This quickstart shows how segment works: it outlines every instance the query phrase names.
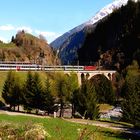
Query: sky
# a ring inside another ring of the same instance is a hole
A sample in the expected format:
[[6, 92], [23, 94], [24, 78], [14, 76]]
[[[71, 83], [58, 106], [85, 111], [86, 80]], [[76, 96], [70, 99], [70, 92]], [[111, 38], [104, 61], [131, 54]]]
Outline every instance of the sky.
[[87, 21], [91, 18], [101, 9], [108, 4], [114, 1], [112, 0], [1, 0], [0, 3], [1, 6], [0, 11], [0, 40], [1, 40], [5, 42], [10, 42], [12, 36], [15, 36], [17, 32], [23, 29], [27, 32], [32, 34], [36, 36], [43, 35], [49, 43], [53, 41], [54, 39], [75, 27]]

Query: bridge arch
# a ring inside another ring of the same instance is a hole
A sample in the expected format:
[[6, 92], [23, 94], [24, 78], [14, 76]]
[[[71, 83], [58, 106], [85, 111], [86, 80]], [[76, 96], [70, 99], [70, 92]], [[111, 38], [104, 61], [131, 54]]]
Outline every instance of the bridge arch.
[[[88, 79], [88, 80], [92, 78], [93, 76], [98, 74], [102, 74], [108, 78], [110, 80], [112, 80], [113, 75], [117, 72], [114, 70], [109, 70], [99, 71], [101, 70], [95, 71], [85, 71], [81, 70], [83, 71], [75, 71], [76, 75], [77, 73], [78, 81], [79, 85], [81, 85], [83, 77], [84, 79]], [[71, 71], [64, 71], [64, 73], [71, 73]]]
[[96, 74], [98, 75], [95, 75], [89, 80], [92, 85], [94, 85], [97, 95], [98, 101], [101, 103], [113, 103], [115, 98], [115, 93], [114, 95], [112, 83], [105, 75], [101, 74]]
[[110, 80], [112, 80], [112, 74], [110, 73], [106, 73], [102, 72], [104, 73], [86, 73], [85, 75], [87, 79], [90, 79], [94, 76], [99, 74], [100, 75], [104, 75], [105, 76]]
[[81, 71], [77, 72], [78, 77], [79, 85], [81, 85], [82, 79], [83, 78], [85, 78], [89, 80], [90, 79], [94, 76], [99, 74], [102, 75], [106, 76], [109, 80], [112, 80], [113, 75], [117, 72], [116, 71], [112, 71], [110, 70], [108, 71]]

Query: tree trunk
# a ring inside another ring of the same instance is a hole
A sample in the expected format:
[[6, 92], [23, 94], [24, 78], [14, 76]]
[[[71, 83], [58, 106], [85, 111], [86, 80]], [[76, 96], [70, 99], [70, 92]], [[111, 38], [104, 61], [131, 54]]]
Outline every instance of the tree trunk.
[[38, 114], [39, 110], [37, 108], [36, 110], [36, 114]]
[[73, 103], [72, 104], [72, 118], [75, 114], [75, 107]]
[[15, 105], [14, 107], [14, 112], [15, 110]]
[[19, 111], [19, 104], [18, 106], [18, 113]]
[[12, 105], [10, 105], [10, 110], [12, 110]]
[[60, 113], [59, 117], [63, 117], [64, 109], [63, 108], [64, 104], [62, 103], [61, 102], [60, 109]]

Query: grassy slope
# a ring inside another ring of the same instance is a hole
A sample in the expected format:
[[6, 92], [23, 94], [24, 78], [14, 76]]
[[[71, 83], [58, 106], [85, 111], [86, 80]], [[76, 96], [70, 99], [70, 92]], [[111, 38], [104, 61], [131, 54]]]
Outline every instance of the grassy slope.
[[78, 136], [78, 129], [82, 129], [86, 128], [94, 133], [94, 136], [95, 140], [121, 140], [126, 139], [118, 132], [117, 132], [107, 129], [101, 128], [97, 128], [93, 126], [86, 125], [82, 125], [68, 122], [65, 121], [60, 119], [56, 119], [50, 118], [51, 119], [43, 118], [30, 117], [22, 116], [10, 116], [2, 114], [0, 116], [0, 123], [1, 121], [5, 121], [24, 124], [22, 123], [28, 123], [30, 124], [32, 122], [38, 123], [42, 123], [47, 131], [51, 136], [50, 140], [77, 140]]
[[100, 113], [101, 112], [105, 112], [112, 109], [114, 107], [108, 104], [99, 104]]
[[16, 45], [12, 43], [0, 43], [0, 49], [3, 48], [11, 48], [16, 47]]

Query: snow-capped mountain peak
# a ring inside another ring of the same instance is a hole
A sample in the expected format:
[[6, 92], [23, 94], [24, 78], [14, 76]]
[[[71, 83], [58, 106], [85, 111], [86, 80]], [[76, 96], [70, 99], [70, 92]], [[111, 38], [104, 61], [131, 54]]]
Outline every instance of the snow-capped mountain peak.
[[57, 48], [61, 47], [68, 38], [73, 34], [80, 31], [87, 26], [90, 25], [97, 23], [97, 22], [105, 17], [109, 14], [113, 12], [114, 9], [117, 9], [123, 5], [127, 4], [128, 0], [116, 0], [114, 1], [110, 4], [109, 4], [103, 8], [98, 12], [97, 13], [95, 16], [88, 21], [82, 24], [67, 32], [61, 36], [59, 37], [51, 43], [51, 46], [55, 48]]
[[93, 19], [92, 17], [86, 24], [88, 25], [93, 24], [97, 22], [106, 16], [112, 13], [114, 9], [117, 9], [121, 7], [122, 6], [127, 4], [128, 0], [115, 0], [115, 1], [110, 4], [109, 4], [103, 8], [98, 12], [97, 13], [94, 17], [93, 15]]

